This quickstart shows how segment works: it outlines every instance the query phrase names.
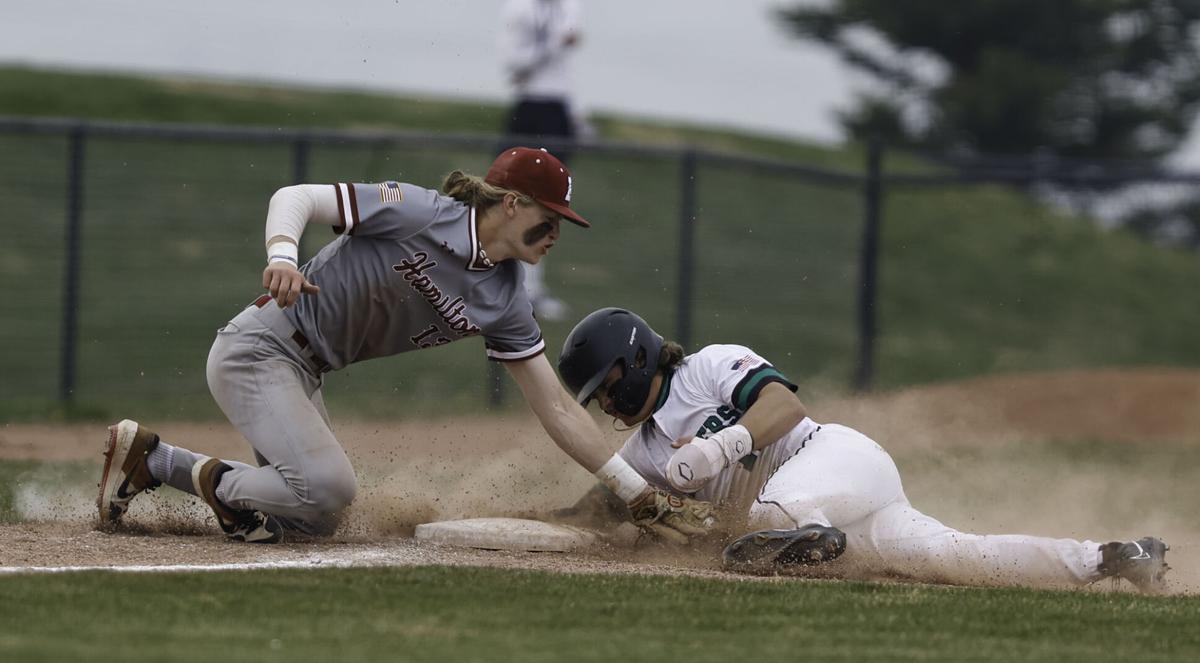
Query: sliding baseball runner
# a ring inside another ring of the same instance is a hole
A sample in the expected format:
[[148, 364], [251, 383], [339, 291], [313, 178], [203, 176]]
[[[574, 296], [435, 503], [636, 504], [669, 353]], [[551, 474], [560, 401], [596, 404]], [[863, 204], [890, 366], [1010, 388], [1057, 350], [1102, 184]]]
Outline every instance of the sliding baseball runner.
[[811, 420], [792, 383], [764, 357], [741, 345], [710, 345], [687, 357], [679, 344], [665, 342], [644, 320], [627, 310], [612, 308], [595, 311], [578, 323], [568, 337], [558, 363], [562, 378], [583, 405], [595, 398], [606, 413], [636, 429], [618, 454], [653, 484], [679, 494], [744, 512], [751, 531], [726, 546], [723, 563], [731, 570], [767, 572], [823, 566], [825, 572], [854, 569], [873, 575], [902, 576], [924, 581], [959, 584], [1080, 585], [1108, 577], [1127, 579], [1144, 592], [1160, 592], [1164, 586], [1166, 544], [1154, 537], [1105, 543], [1018, 535], [984, 535], [959, 532], [918, 511], [907, 501], [895, 463], [879, 444], [850, 427]]

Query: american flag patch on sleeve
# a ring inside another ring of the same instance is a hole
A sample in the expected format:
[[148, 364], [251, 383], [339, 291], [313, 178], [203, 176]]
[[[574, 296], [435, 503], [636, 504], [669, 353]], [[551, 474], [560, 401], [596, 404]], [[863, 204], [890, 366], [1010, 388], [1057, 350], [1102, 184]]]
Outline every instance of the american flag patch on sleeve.
[[390, 203], [402, 201], [402, 192], [399, 184], [393, 181], [389, 181], [378, 184], [382, 203]]

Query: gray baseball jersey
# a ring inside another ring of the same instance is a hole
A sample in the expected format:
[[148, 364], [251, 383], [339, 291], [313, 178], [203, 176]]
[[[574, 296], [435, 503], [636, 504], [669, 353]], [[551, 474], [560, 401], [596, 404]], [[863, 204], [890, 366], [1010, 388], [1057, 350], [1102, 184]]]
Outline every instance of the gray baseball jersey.
[[[443, 344], [474, 335], [483, 335], [488, 356], [496, 360], [522, 360], [543, 352], [544, 343], [522, 283], [522, 270], [514, 259], [493, 265], [481, 254], [475, 213], [469, 206], [431, 190], [395, 182], [334, 185], [340, 217], [336, 238], [300, 269], [321, 291], [316, 295], [302, 295], [295, 306], [280, 310], [265, 295], [233, 317], [217, 334], [205, 371], [213, 398], [254, 449], [257, 466], [230, 460], [216, 492], [219, 500], [236, 509], [256, 509], [272, 515], [284, 528], [312, 535], [332, 534], [357, 491], [354, 469], [330, 427], [323, 400], [321, 372], [360, 361]], [[157, 479], [186, 492], [196, 493], [192, 472], [204, 456], [182, 447], [172, 447]]]
[[[620, 451], [621, 456], [647, 480], [665, 489], [670, 489], [664, 473], [674, 450], [671, 445], [679, 438], [704, 437], [736, 423], [756, 400], [763, 387], [776, 381], [795, 391], [796, 387], [763, 358], [744, 346], [734, 345], [711, 345], [687, 357], [665, 383], [652, 416], [628, 440]], [[751, 499], [773, 471], [800, 447], [805, 437], [818, 427], [811, 419], [806, 418], [777, 442], [724, 470], [696, 494], [696, 498], [717, 503]]]
[[304, 295], [286, 313], [295, 327], [306, 336], [314, 352], [335, 370], [359, 361], [445, 344], [474, 335], [483, 335], [488, 358], [501, 361], [522, 360], [543, 352], [544, 342], [522, 282], [522, 270], [514, 259], [493, 265], [481, 254], [474, 209], [436, 191], [404, 183], [386, 182], [377, 184], [335, 184], [341, 223], [333, 229], [340, 235], [301, 268], [307, 279], [321, 288], [319, 295]]

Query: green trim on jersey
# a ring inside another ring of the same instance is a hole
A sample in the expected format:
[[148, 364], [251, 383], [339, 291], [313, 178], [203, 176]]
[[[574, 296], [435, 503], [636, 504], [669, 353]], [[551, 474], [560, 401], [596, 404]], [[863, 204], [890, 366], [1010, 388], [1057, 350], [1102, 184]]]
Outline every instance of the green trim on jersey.
[[732, 395], [732, 405], [737, 409], [743, 412], [748, 411], [750, 407], [757, 399], [759, 393], [768, 383], [777, 382], [796, 392], [797, 386], [788, 381], [779, 371], [769, 364], [764, 364], [750, 372], [735, 388]]
[[674, 375], [674, 371], [664, 372], [664, 375], [658, 398], [652, 412], [657, 412], [665, 403], [669, 395], [671, 381]]

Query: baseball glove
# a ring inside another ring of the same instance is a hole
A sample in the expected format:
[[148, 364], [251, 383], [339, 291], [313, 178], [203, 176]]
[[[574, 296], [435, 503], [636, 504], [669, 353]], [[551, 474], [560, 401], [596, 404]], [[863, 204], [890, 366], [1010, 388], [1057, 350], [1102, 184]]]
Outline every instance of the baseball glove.
[[713, 531], [719, 525], [713, 508], [710, 503], [672, 494], [662, 490], [651, 489], [629, 504], [634, 523], [645, 532], [668, 542], [678, 544], [687, 544], [691, 537], [705, 535]]

